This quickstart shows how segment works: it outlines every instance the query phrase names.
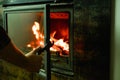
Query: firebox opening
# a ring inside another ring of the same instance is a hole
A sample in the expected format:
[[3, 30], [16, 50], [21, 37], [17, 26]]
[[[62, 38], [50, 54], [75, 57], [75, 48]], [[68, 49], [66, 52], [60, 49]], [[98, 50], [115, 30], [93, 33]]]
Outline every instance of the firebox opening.
[[[64, 11], [59, 12], [61, 11], [56, 11], [54, 12], [50, 12], [50, 35], [51, 39], [55, 42], [52, 48], [50, 48], [51, 54], [51, 65], [53, 72], [55, 69], [55, 73], [56, 71], [59, 72], [59, 68], [60, 69], [63, 68], [61, 69], [65, 68], [63, 69], [68, 69], [71, 67], [67, 65], [71, 64], [69, 63], [70, 57], [70, 52], [69, 48], [70, 44], [70, 34], [69, 36], [70, 32], [70, 12]], [[57, 68], [58, 70], [56, 70]]]
[[54, 39], [55, 41], [55, 45], [51, 48], [58, 52], [60, 52], [60, 55], [68, 55], [69, 53], [69, 13], [67, 12], [51, 12], [50, 15], [50, 32], [52, 39], [54, 37], [53, 41]]

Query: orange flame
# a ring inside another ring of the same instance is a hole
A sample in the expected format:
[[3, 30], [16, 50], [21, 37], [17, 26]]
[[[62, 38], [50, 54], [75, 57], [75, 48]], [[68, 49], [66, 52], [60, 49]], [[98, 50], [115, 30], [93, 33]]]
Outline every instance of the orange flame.
[[[62, 38], [58, 40], [54, 38], [54, 36], [56, 33], [56, 31], [54, 31], [54, 32], [50, 34], [50, 41], [54, 41], [54, 45], [50, 48], [50, 51], [58, 51], [60, 54], [61, 56], [64, 52], [64, 54], [69, 54], [69, 46], [68, 41], [65, 42], [63, 38], [62, 40]], [[38, 45], [43, 46], [44, 46], [44, 37], [43, 33], [40, 32], [40, 26], [38, 22], [34, 22], [34, 25], [32, 27], [33, 34], [35, 35], [36, 42], [33, 43], [35, 44], [31, 43], [26, 46], [29, 47], [35, 48], [35, 45], [40, 46]]]
[[40, 34], [40, 26], [38, 22], [34, 22], [34, 26], [33, 24], [32, 29], [33, 33], [35, 36], [36, 41], [34, 43], [33, 41], [29, 44], [26, 46], [29, 47], [36, 48], [34, 47], [41, 45], [39, 46], [44, 46], [44, 36], [41, 32]]

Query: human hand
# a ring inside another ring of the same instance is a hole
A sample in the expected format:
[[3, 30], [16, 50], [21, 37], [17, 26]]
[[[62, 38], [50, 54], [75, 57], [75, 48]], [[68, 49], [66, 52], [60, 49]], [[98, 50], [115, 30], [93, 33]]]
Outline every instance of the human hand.
[[31, 72], [39, 72], [40, 67], [41, 69], [42, 61], [42, 56], [40, 55], [36, 55], [36, 54], [41, 48], [42, 47], [38, 47], [34, 49], [30, 52], [24, 55], [27, 57], [28, 61], [28, 63], [27, 70]]

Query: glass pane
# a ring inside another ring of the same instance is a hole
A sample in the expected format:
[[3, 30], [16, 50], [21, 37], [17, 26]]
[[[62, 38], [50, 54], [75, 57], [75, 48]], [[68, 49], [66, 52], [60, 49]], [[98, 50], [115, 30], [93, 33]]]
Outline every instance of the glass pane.
[[24, 13], [20, 12], [18, 13], [12, 13], [8, 14], [8, 34], [11, 38], [12, 40], [16, 45], [16, 46], [24, 52], [26, 53], [30, 51], [34, 48], [38, 46], [39, 45], [44, 46], [44, 28], [43, 23], [44, 19], [43, 21], [44, 17], [43, 19], [44, 15], [43, 12], [28, 12]]

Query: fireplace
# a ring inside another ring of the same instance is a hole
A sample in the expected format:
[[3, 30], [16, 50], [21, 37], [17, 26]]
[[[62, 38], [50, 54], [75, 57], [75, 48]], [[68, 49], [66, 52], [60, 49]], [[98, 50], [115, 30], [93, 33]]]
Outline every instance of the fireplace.
[[[51, 71], [59, 74], [70, 75], [70, 76], [73, 75], [73, 4], [71, 3], [60, 3], [34, 4], [24, 4], [14, 5], [16, 4], [11, 5], [10, 2], [7, 6], [5, 3], [3, 15], [4, 15], [4, 27], [6, 31], [12, 40], [20, 50], [21, 50], [25, 53], [29, 52], [30, 51], [39, 45], [44, 46], [50, 42], [48, 41], [54, 42], [54, 45], [48, 49], [44, 50], [41, 55], [44, 57], [43, 64], [43, 66], [41, 70], [44, 71], [45, 69], [46, 77], [49, 78], [50, 78]], [[35, 54], [38, 55], [38, 54], [39, 53]]]

